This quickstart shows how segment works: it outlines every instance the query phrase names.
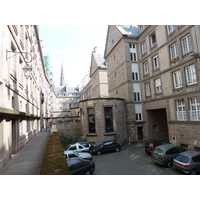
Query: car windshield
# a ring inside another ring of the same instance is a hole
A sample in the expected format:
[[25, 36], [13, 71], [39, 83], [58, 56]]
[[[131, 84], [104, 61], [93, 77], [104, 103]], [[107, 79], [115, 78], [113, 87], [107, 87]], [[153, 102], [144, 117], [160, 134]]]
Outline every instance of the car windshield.
[[163, 152], [163, 150], [159, 148], [154, 148], [156, 149], [152, 152], [157, 155], [162, 156]]
[[181, 155], [178, 155], [176, 158], [176, 160], [180, 161], [184, 163], [188, 163], [189, 162], [189, 158], [185, 156]]

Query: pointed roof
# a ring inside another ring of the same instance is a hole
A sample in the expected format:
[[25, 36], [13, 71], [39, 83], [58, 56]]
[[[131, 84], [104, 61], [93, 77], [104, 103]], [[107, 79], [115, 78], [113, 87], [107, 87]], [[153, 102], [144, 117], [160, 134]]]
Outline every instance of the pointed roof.
[[90, 72], [90, 76], [97, 70], [95, 69], [102, 68], [107, 68], [105, 61], [105, 59], [104, 59], [102, 54], [96, 53], [96, 51], [95, 49], [92, 53], [91, 60]]
[[129, 25], [109, 25], [108, 28], [106, 42], [104, 56], [105, 59], [107, 56], [118, 42], [120, 41], [122, 37], [127, 36], [125, 37], [137, 38], [139, 35], [139, 28], [137, 26]]
[[62, 63], [61, 67], [61, 71], [60, 82], [60, 86], [64, 86], [65, 84], [64, 72], [63, 63]]

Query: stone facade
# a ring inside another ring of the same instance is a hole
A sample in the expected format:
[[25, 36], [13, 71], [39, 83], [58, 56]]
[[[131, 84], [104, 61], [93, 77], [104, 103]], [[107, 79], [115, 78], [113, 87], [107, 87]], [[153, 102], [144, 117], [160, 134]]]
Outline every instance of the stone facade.
[[[52, 85], [47, 78], [46, 73], [44, 68], [43, 57], [40, 44], [40, 39], [38, 33], [38, 26], [28, 25], [15, 25], [3, 26], [0, 27], [0, 49], [1, 47], [0, 56], [0, 90], [1, 94], [0, 103], [0, 169], [10, 157], [12, 154], [16, 154], [22, 148], [43, 128], [49, 127], [51, 112], [54, 109], [55, 95], [52, 91]], [[23, 67], [28, 64], [31, 66], [32, 70], [30, 78], [26, 79], [23, 72]], [[18, 53], [20, 52], [27, 52], [25, 53]]]
[[[115, 98], [95, 98], [93, 99], [80, 101], [79, 105], [80, 105], [81, 118], [82, 126], [82, 130], [83, 138], [87, 140], [87, 141], [95, 144], [99, 144], [104, 141], [113, 139], [115, 135], [119, 135], [120, 136], [118, 140], [119, 143], [124, 143], [126, 140], [126, 131], [125, 120], [124, 105], [124, 101], [123, 99]], [[107, 107], [112, 108], [112, 113], [113, 131], [109, 132], [106, 132], [105, 111], [106, 106]], [[94, 117], [95, 129], [93, 133], [90, 133], [88, 124], [89, 118], [89, 116], [88, 109], [94, 109]]]

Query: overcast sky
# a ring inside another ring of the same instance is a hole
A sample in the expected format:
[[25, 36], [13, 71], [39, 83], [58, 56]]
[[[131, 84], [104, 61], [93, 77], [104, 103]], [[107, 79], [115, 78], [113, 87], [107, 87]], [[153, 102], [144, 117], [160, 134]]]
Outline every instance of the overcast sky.
[[106, 38], [108, 25], [39, 25], [39, 31], [40, 39], [42, 40], [41, 45], [43, 48], [43, 55], [48, 54], [50, 57], [50, 63], [54, 77], [55, 84], [58, 85], [60, 84], [60, 77], [62, 61], [64, 66], [65, 78], [65, 82], [70, 86], [77, 86], [90, 69], [91, 59], [91, 54], [95, 46], [97, 46], [97, 53], [104, 54]]

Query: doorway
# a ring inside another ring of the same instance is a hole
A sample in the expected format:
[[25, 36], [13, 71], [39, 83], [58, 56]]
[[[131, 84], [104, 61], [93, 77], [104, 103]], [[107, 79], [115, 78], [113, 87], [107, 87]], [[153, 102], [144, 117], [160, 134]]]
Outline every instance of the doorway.
[[138, 139], [139, 140], [143, 140], [143, 127], [137, 127]]

